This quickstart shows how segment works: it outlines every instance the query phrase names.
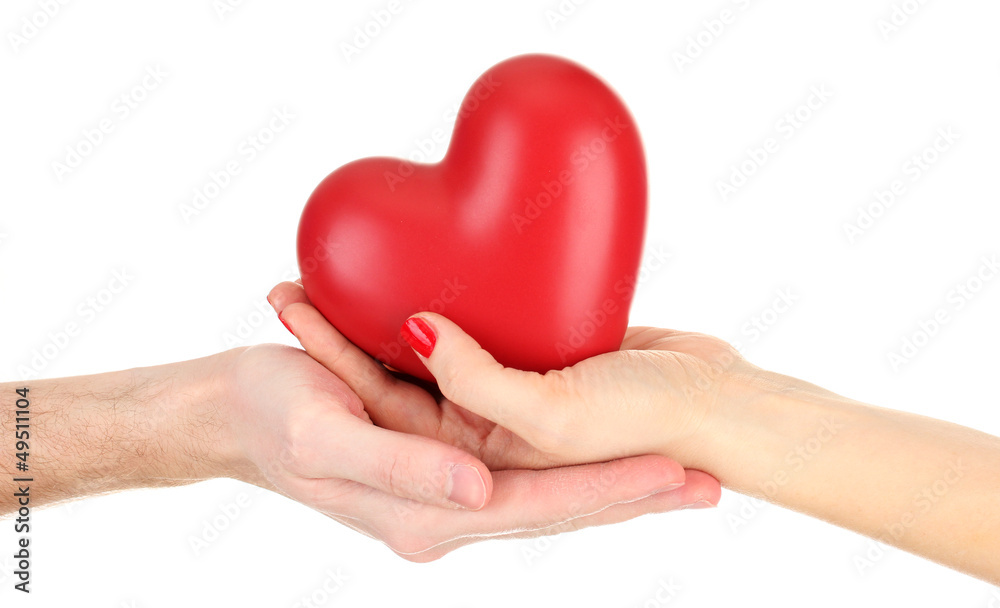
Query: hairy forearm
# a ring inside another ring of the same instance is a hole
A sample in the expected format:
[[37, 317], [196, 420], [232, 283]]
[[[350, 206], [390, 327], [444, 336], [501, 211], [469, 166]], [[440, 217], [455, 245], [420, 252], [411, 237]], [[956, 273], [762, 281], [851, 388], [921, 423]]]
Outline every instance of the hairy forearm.
[[[0, 468], [9, 485], [14, 477], [30, 477], [31, 504], [35, 506], [131, 488], [172, 486], [230, 474], [235, 459], [224, 421], [217, 411], [224, 392], [220, 380], [229, 352], [192, 361], [85, 376], [0, 384]], [[17, 429], [17, 389], [27, 388], [29, 407], [27, 428]], [[15, 452], [16, 430], [27, 430], [26, 471], [18, 470]], [[12, 491], [0, 494], [0, 515], [9, 514], [18, 508]]]
[[863, 404], [777, 374], [767, 374], [765, 382], [775, 387], [747, 405], [718, 412], [726, 419], [715, 426], [715, 435], [704, 466], [728, 487], [828, 521], [993, 582], [1000, 582], [1000, 562], [996, 558], [996, 548], [1000, 546], [1000, 438], [947, 422]]

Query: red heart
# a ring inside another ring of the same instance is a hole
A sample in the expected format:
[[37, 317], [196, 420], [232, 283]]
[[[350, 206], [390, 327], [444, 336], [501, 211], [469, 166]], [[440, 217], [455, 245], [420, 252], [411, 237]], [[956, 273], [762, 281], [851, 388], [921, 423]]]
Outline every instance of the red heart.
[[334, 171], [319, 184], [304, 209], [298, 233], [298, 257], [304, 289], [312, 302], [347, 338], [386, 365], [427, 380], [433, 379], [398, 332], [406, 317], [421, 311], [440, 312], [457, 323], [506, 366], [542, 372], [570, 365], [590, 356], [619, 349], [625, 332], [641, 254], [647, 206], [647, 183], [644, 155], [638, 131], [625, 105], [607, 85], [582, 67], [554, 56], [526, 55], [506, 60], [484, 73], [464, 98], [447, 154], [439, 164], [416, 164], [398, 159], [370, 158], [354, 161]]

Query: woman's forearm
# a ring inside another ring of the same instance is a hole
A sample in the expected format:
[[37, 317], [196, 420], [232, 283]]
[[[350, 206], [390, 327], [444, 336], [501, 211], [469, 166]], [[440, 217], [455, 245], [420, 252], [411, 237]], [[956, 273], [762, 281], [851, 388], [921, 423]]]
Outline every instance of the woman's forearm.
[[449, 400], [508, 429], [558, 462], [605, 460], [630, 454], [656, 452], [672, 457], [687, 469], [698, 469], [716, 477], [722, 485], [831, 522], [993, 582], [1000, 583], [1000, 514], [1000, 438], [953, 424], [855, 402], [805, 382], [763, 370], [745, 361], [734, 347], [712, 336], [677, 330], [631, 327], [620, 349], [544, 375], [504, 367], [452, 321], [435, 313], [419, 313], [423, 334], [434, 338], [414, 347]]
[[719, 407], [698, 437], [702, 447], [692, 452], [700, 462], [688, 463], [714, 474], [725, 486], [828, 521], [993, 582], [1000, 582], [1000, 516], [1000, 438], [947, 422], [855, 402], [791, 378], [765, 372], [763, 382], [773, 387], [748, 404], [734, 398], [727, 402], [735, 405]]

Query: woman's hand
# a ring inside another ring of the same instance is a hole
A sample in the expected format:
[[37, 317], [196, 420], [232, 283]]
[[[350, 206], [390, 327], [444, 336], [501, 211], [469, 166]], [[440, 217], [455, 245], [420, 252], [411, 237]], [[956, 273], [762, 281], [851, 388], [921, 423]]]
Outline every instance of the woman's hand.
[[996, 583], [1000, 581], [1000, 563], [996, 558], [1000, 529], [996, 506], [1000, 491], [1000, 438], [954, 424], [860, 403], [799, 380], [757, 368], [741, 358], [728, 344], [708, 336], [660, 329], [632, 328], [619, 351], [596, 356], [561, 370], [540, 374], [504, 368], [457, 326], [438, 314], [419, 313], [404, 324], [403, 335], [429, 368], [447, 399], [516, 433], [550, 462], [563, 463], [641, 453], [667, 454], [683, 465], [710, 472], [728, 487], [812, 515]]
[[704, 463], [694, 442], [714, 432], [704, 426], [718, 419], [718, 409], [752, 398], [744, 380], [754, 375], [756, 368], [745, 361], [733, 347], [719, 339], [701, 334], [643, 327], [629, 327], [620, 350], [592, 357], [575, 365], [541, 374], [503, 367], [471, 337], [442, 315], [423, 313], [408, 320], [402, 332], [438, 382], [438, 386], [447, 399], [497, 423], [529, 444], [549, 463], [562, 464], [601, 460], [643, 453], [666, 453], [688, 467], [700, 468]]

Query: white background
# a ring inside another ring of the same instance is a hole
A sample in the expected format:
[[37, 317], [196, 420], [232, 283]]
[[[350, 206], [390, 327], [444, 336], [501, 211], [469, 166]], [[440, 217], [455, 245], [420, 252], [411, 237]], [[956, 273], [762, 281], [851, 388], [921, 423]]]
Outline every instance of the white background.
[[[997, 182], [1000, 93], [1000, 5], [987, 0], [925, 3], [895, 31], [879, 30], [897, 5], [914, 12], [916, 1], [884, 0], [671, 3], [591, 0], [554, 25], [546, 16], [559, 2], [403, 1], [400, 13], [349, 60], [343, 48], [386, 2], [246, 2], [221, 17], [210, 0], [172, 3], [72, 2], [21, 44], [25, 19], [42, 21], [36, 1], [6, 1], [0, 19], [0, 121], [0, 380], [15, 380], [66, 322], [80, 322], [83, 330], [40, 371], [43, 378], [83, 374], [192, 358], [223, 350], [242, 322], [255, 326], [243, 342], [292, 342], [275, 317], [255, 314], [271, 285], [295, 273], [294, 242], [298, 214], [312, 189], [331, 169], [368, 155], [409, 155], [437, 128], [451, 129], [445, 116], [479, 74], [498, 61], [523, 52], [555, 52], [588, 66], [615, 87], [635, 114], [646, 144], [651, 182], [649, 246], [670, 252], [669, 262], [647, 276], [633, 309], [633, 322], [702, 331], [739, 342], [751, 361], [871, 403], [913, 411], [1000, 434], [1000, 398], [997, 394], [1000, 280], [987, 281], [959, 311], [949, 292], [979, 271], [983, 255], [1000, 254]], [[296, 605], [338, 568], [350, 578], [325, 606], [651, 606], [660, 580], [681, 588], [669, 605], [1000, 606], [1000, 590], [892, 548], [867, 568], [857, 566], [871, 544], [853, 533], [727, 492], [717, 510], [658, 515], [550, 540], [481, 543], [426, 566], [403, 562], [384, 547], [285, 499], [225, 480], [172, 490], [133, 492], [34, 513], [32, 606]], [[243, 492], [251, 502], [208, 549], [196, 556], [188, 541]], [[898, 178], [907, 191], [852, 243], [843, 228]], [[240, 161], [242, 172], [187, 223], [179, 210], [230, 160]], [[115, 127], [78, 167], [59, 181], [52, 166], [106, 117]], [[887, 358], [941, 307], [950, 319], [911, 360], [895, 369]], [[772, 136], [779, 149], [726, 201], [716, 186]], [[295, 117], [251, 163], [236, 148], [285, 106]], [[948, 127], [960, 136], [916, 182], [903, 166]], [[123, 267], [134, 279], [99, 315], [80, 317], [77, 306], [100, 293]], [[142, 83], [144, 71], [158, 66], [168, 75], [123, 120], [114, 100]], [[0, 605], [23, 601], [11, 591], [12, 524], [0, 523]], [[788, 139], [776, 123], [809, 99], [811, 86], [833, 93]], [[780, 314], [770, 309], [780, 289], [791, 290], [795, 304]], [[862, 508], [873, 496], [846, 495], [843, 502]], [[766, 319], [767, 332], [753, 336], [753, 318]], [[732, 12], [729, 24], [711, 24], [724, 8]], [[699, 55], [680, 66], [680, 54]]]

